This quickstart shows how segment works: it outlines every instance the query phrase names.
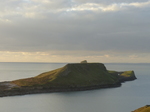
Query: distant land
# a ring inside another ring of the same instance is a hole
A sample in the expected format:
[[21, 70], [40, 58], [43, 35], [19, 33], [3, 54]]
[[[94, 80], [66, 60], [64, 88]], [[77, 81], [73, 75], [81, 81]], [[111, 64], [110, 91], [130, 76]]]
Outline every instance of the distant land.
[[133, 111], [131, 112], [150, 112], [150, 105], [146, 105], [146, 106], [140, 108]]
[[96, 89], [105, 88], [117, 87], [121, 86], [121, 82], [135, 80], [136, 78], [134, 71], [121, 71], [123, 72], [113, 71], [107, 70], [104, 64], [100, 63], [89, 63], [88, 64], [86, 60], [80, 63], [76, 63], [68, 64], [61, 68], [56, 69], [48, 72], [46, 72], [34, 77], [24, 79], [20, 79], [11, 81], [0, 82], [0, 97], [8, 96], [21, 95], [30, 94], [45, 93], [56, 92], [75, 91], [79, 91]]

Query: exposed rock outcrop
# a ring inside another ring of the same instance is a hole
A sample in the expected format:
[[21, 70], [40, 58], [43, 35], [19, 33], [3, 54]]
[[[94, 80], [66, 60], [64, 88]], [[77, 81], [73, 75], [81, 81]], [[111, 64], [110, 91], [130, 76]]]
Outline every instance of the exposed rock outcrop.
[[87, 60], [84, 60], [79, 63], [87, 63]]

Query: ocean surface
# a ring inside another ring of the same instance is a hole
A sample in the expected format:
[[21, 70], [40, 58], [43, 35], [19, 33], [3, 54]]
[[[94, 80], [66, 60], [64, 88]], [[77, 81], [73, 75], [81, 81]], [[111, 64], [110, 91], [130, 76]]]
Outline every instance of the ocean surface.
[[[123, 83], [121, 87], [94, 90], [84, 91], [71, 92], [51, 93], [42, 94], [26, 95], [21, 96], [1, 97], [0, 100], [0, 112], [130, 112], [140, 107], [150, 104], [150, 64], [148, 63], [129, 64], [125, 63], [106, 63], [105, 66], [106, 66], [108, 70], [114, 70], [119, 71], [134, 70], [137, 80]], [[59, 68], [65, 65], [67, 63], [15, 63], [1, 62], [0, 65], [0, 81], [8, 81], [23, 78], [32, 77], [44, 72]]]

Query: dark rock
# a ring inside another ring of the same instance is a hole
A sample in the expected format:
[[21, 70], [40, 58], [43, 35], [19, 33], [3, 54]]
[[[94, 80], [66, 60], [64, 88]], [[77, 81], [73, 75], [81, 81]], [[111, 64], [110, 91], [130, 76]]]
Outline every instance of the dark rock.
[[87, 63], [87, 60], [84, 60], [79, 63]]

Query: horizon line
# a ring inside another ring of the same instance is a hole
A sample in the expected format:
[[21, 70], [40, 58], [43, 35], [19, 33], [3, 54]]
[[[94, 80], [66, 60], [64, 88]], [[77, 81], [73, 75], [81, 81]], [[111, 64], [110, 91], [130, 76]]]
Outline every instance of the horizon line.
[[[150, 62], [130, 62], [132, 63], [126, 62], [87, 62], [90, 63], [98, 63], [111, 64], [150, 64]], [[65, 63], [63, 64], [68, 63], [81, 63], [79, 62], [0, 62], [1, 63], [63, 63], [61, 64]]]

